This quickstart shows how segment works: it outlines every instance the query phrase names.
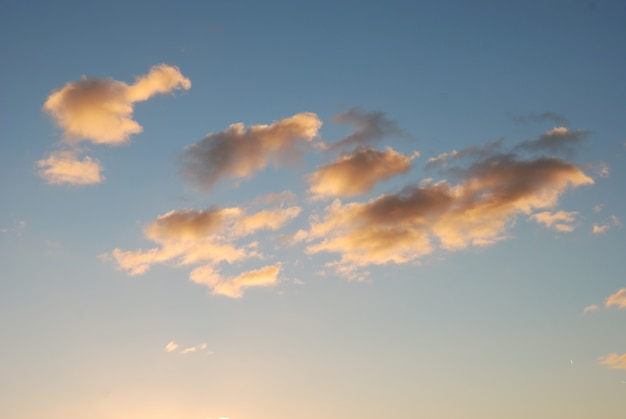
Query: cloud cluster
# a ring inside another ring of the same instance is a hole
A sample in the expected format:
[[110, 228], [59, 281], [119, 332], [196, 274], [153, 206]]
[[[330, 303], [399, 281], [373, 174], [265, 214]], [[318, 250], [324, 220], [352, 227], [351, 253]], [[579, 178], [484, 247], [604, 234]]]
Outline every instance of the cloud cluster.
[[118, 248], [114, 249], [111, 254], [120, 268], [132, 275], [144, 274], [154, 264], [171, 263], [177, 266], [188, 266], [201, 265], [193, 270], [189, 276], [192, 281], [209, 287], [213, 293], [233, 297], [240, 297], [245, 288], [273, 285], [277, 284], [281, 264], [277, 263], [233, 277], [221, 276], [219, 264], [225, 263], [230, 264], [252, 258], [261, 258], [261, 254], [257, 252], [255, 241], [241, 246], [237, 240], [261, 231], [276, 231], [300, 214], [301, 208], [296, 206], [281, 206], [272, 209], [268, 209], [249, 214], [243, 208], [211, 208], [204, 210], [191, 209], [172, 211], [159, 217], [144, 228], [144, 236], [160, 246], [146, 250], [124, 251]]
[[118, 145], [126, 142], [132, 134], [141, 133], [142, 127], [132, 119], [133, 105], [137, 102], [144, 101], [157, 94], [169, 93], [176, 89], [190, 90], [191, 82], [183, 76], [177, 67], [161, 64], [152, 67], [148, 74], [138, 77], [133, 85], [111, 79], [96, 79], [83, 76], [80, 80], [69, 83], [53, 92], [46, 101], [43, 108], [63, 130], [65, 142], [72, 143], [87, 141], [97, 144]]
[[427, 182], [417, 186], [410, 186], [398, 193], [384, 194], [368, 202], [342, 204], [338, 199], [327, 207], [323, 216], [313, 218], [308, 236], [307, 252], [311, 254], [323, 252], [339, 253], [340, 259], [331, 264], [340, 272], [354, 277], [358, 268], [372, 264], [399, 263], [411, 262], [439, 248], [447, 250], [462, 249], [471, 245], [482, 246], [494, 243], [506, 237], [508, 228], [518, 214], [529, 214], [535, 210], [555, 207], [560, 195], [568, 189], [593, 183], [592, 179], [585, 174], [575, 165], [559, 159], [545, 157], [529, 160], [519, 159], [512, 155], [498, 154], [477, 162], [464, 171], [462, 181], [454, 186], [445, 181], [435, 183]]
[[411, 158], [416, 156], [408, 157], [395, 151], [389, 147], [382, 151], [367, 147], [359, 147], [351, 153], [341, 155], [337, 161], [320, 167], [307, 178], [310, 184], [310, 191], [317, 196], [338, 196], [349, 197], [369, 192], [378, 183], [397, 175], [407, 173], [411, 167]]
[[207, 135], [204, 139], [187, 147], [181, 157], [183, 175], [188, 179], [204, 189], [210, 188], [223, 177], [234, 178], [248, 178], [271, 164], [277, 166], [299, 161], [303, 144], [310, 141], [317, 136], [322, 123], [315, 113], [300, 113], [291, 117], [280, 120], [268, 125], [256, 125], [246, 128], [243, 123], [232, 124], [227, 130]]
[[[608, 297], [605, 301], [604, 306], [606, 308], [610, 308], [615, 306], [620, 309], [626, 309], [626, 288], [622, 288], [613, 294]], [[599, 310], [600, 306], [593, 304], [588, 306], [583, 309], [583, 314], [590, 312]]]
[[44, 104], [43, 108], [63, 131], [63, 143], [72, 149], [52, 152], [47, 159], [38, 160], [39, 175], [47, 182], [53, 184], [62, 184], [83, 185], [100, 183], [104, 181], [101, 164], [98, 160], [87, 156], [81, 160], [78, 155], [77, 145], [82, 142], [89, 142], [94, 144], [119, 145], [127, 142], [130, 136], [142, 132], [142, 127], [133, 118], [133, 107], [136, 102], [144, 101], [157, 94], [166, 94], [178, 89], [188, 90], [191, 86], [191, 82], [183, 76], [177, 67], [161, 64], [151, 68], [148, 74], [138, 77], [133, 85], [129, 85], [120, 81], [109, 79], [99, 79], [84, 77], [77, 81], [69, 83], [51, 93]]

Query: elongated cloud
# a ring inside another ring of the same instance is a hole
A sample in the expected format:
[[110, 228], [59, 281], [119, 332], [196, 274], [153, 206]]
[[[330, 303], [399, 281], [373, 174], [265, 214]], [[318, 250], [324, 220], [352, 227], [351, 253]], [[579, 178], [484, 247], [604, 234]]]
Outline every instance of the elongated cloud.
[[340, 254], [340, 259], [333, 265], [340, 271], [351, 273], [357, 268], [371, 264], [400, 263], [414, 261], [438, 248], [449, 250], [461, 249], [471, 245], [480, 246], [494, 243], [507, 237], [507, 229], [518, 214], [530, 214], [535, 209], [551, 208], [556, 204], [560, 195], [570, 188], [593, 183], [591, 179], [573, 164], [554, 158], [540, 158], [533, 160], [520, 160], [510, 155], [497, 155], [476, 163], [463, 172], [464, 178], [460, 184], [453, 186], [445, 181], [412, 186], [397, 194], [386, 194], [368, 202], [343, 204], [337, 200], [327, 208], [323, 217], [313, 218], [308, 236], [309, 243], [307, 253], [331, 252]]
[[521, 143], [515, 148], [520, 151], [541, 152], [548, 152], [552, 154], [557, 154], [562, 151], [569, 155], [574, 152], [575, 148], [589, 136], [590, 132], [585, 130], [572, 131], [565, 127], [555, 127], [542, 135], [536, 140], [529, 140]]
[[387, 118], [383, 112], [365, 112], [356, 107], [350, 108], [346, 113], [336, 115], [333, 119], [335, 122], [349, 124], [356, 127], [356, 131], [352, 134], [340, 140], [325, 147], [329, 149], [334, 149], [346, 146], [364, 146], [373, 144], [387, 137], [397, 137], [405, 135], [403, 131], [398, 127], [396, 122]]
[[54, 184], [61, 184], [82, 185], [95, 184], [103, 182], [105, 178], [102, 174], [102, 168], [100, 162], [87, 156], [80, 160], [75, 151], [58, 151], [51, 153], [47, 158], [38, 161], [39, 174], [47, 183]]
[[136, 134], [142, 132], [142, 128], [133, 118], [133, 105], [137, 102], [144, 101], [157, 94], [166, 94], [178, 89], [188, 90], [191, 86], [191, 82], [183, 76], [177, 67], [161, 64], [151, 68], [148, 74], [138, 77], [133, 85], [129, 85], [123, 82], [110, 79], [98, 79], [83, 77], [77, 81], [68, 83], [63, 87], [54, 91], [47, 99], [43, 108], [63, 130], [65, 142], [72, 144], [87, 141], [98, 144], [118, 145], [126, 142], [132, 134]]
[[619, 355], [616, 353], [612, 353], [599, 359], [600, 363], [610, 368], [617, 369], [626, 369], [626, 354]]
[[552, 122], [558, 124], [565, 124], [569, 121], [563, 116], [555, 112], [548, 111], [538, 114], [531, 114], [527, 116], [519, 116], [513, 119], [519, 122], [523, 123], [532, 122], [539, 123], [548, 122]]
[[223, 277], [220, 273], [219, 265], [223, 263], [232, 264], [239, 261], [262, 256], [256, 251], [254, 242], [242, 245], [237, 242], [240, 238], [262, 231], [276, 231], [301, 213], [301, 207], [289, 206], [260, 211], [249, 214], [241, 208], [211, 208], [203, 211], [191, 209], [172, 211], [161, 216], [144, 228], [144, 236], [160, 245], [147, 250], [125, 251], [118, 248], [113, 250], [111, 255], [119, 267], [132, 275], [143, 274], [155, 264], [168, 263], [180, 266], [204, 265], [193, 270], [190, 276], [191, 281], [211, 287], [214, 294], [220, 294], [232, 297], [240, 297], [245, 289], [254, 286], [266, 286], [276, 284], [280, 264], [275, 264], [272, 269], [266, 267], [258, 271], [251, 271], [235, 277]]
[[595, 304], [594, 304], [584, 307], [583, 312], [583, 314], [589, 313], [590, 312], [597, 311], [599, 308], [600, 307]]
[[597, 235], [600, 234], [606, 233], [606, 232], [614, 227], [618, 227], [623, 225], [622, 224], [618, 217], [614, 215], [610, 216], [610, 221], [602, 224], [596, 224], [594, 223], [592, 227], [592, 233]]
[[606, 299], [605, 304], [606, 307], [616, 306], [619, 308], [626, 308], [626, 288], [623, 288], [618, 291]]
[[270, 164], [277, 166], [293, 162], [298, 160], [302, 151], [302, 144], [311, 140], [317, 136], [322, 123], [314, 113], [300, 113], [291, 117], [280, 120], [269, 125], [256, 125], [246, 128], [242, 122], [231, 125], [226, 131], [208, 134], [203, 140], [188, 147], [181, 156], [184, 176], [198, 185], [206, 189], [211, 187], [223, 177], [234, 178], [247, 178], [260, 171]]
[[196, 283], [208, 286], [214, 295], [224, 295], [233, 298], [238, 298], [242, 296], [244, 289], [251, 287], [263, 287], [276, 285], [279, 282], [277, 276], [281, 268], [281, 264], [277, 264], [263, 267], [257, 270], [248, 271], [234, 277], [226, 277], [222, 275], [210, 265], [200, 267], [193, 270], [190, 275], [190, 279]]
[[343, 155], [335, 162], [321, 167], [308, 177], [311, 192], [318, 196], [352, 196], [369, 192], [377, 183], [388, 179], [394, 176], [408, 172], [411, 166], [411, 158], [397, 152], [390, 148], [380, 151], [366, 147], [359, 147], [352, 153]]
[[170, 341], [165, 347], [164, 350], [168, 352], [173, 352], [177, 350], [179, 346], [179, 345], [174, 342], [175, 341]]
[[530, 219], [544, 225], [549, 228], [552, 228], [561, 232], [572, 232], [574, 229], [573, 223], [578, 215], [578, 212], [573, 212], [559, 211], [555, 212], [545, 211], [531, 215]]
[[498, 152], [501, 147], [504, 140], [501, 137], [500, 139], [486, 143], [485, 145], [474, 145], [458, 150], [442, 153], [436, 157], [429, 158], [426, 164], [425, 168], [428, 169], [435, 167], [446, 167], [449, 161], [472, 157], [485, 158], [493, 155]]

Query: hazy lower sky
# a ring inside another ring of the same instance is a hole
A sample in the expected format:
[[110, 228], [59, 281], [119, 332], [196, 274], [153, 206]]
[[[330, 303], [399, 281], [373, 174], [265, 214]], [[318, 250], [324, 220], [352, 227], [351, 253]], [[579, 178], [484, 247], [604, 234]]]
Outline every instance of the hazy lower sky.
[[626, 4], [622, 1], [223, 1], [2, 2], [0, 21], [0, 295], [0, 417], [15, 419], [108, 419], [623, 418], [626, 407], [626, 82]]

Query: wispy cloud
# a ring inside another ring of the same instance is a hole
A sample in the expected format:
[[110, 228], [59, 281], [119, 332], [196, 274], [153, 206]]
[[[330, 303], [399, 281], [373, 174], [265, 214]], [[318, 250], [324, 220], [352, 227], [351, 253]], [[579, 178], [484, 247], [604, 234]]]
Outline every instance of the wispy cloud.
[[256, 125], [246, 128], [243, 123], [232, 124], [226, 131], [208, 134], [204, 139], [187, 147], [181, 157], [183, 167], [182, 172], [185, 177], [204, 189], [208, 189], [222, 178], [248, 178], [271, 164], [277, 166], [297, 162], [301, 155], [303, 143], [308, 142], [317, 136], [322, 124], [315, 113], [300, 113], [291, 117], [280, 120], [268, 125]]
[[615, 293], [608, 297], [605, 302], [605, 307], [617, 306], [619, 308], [626, 308], [626, 288], [622, 288]]
[[111, 79], [100, 79], [84, 77], [77, 81], [68, 83], [63, 87], [54, 91], [47, 99], [43, 108], [63, 130], [65, 142], [72, 144], [87, 141], [98, 144], [117, 145], [125, 143], [132, 134], [141, 133], [142, 127], [132, 117], [134, 103], [146, 100], [156, 94], [169, 93], [176, 89], [188, 90], [191, 86], [191, 82], [183, 76], [177, 67], [162, 64], [152, 67], [148, 74], [138, 77], [133, 85]]
[[603, 224], [596, 224], [594, 223], [592, 227], [592, 233], [595, 234], [601, 234], [605, 233], [612, 228], [622, 226], [622, 224], [618, 217], [614, 215], [611, 215], [610, 219], [611, 220]]
[[548, 111], [538, 114], [531, 114], [523, 116], [518, 116], [514, 118], [517, 122], [523, 123], [527, 123], [531, 122], [536, 123], [552, 122], [553, 123], [562, 125], [568, 123], [568, 121], [565, 117], [560, 114], [555, 112]]
[[[171, 341], [165, 346], [164, 350], [167, 352], [172, 353], [176, 352], [181, 355], [183, 355], [205, 351], [208, 347], [207, 343], [202, 343], [198, 345], [184, 348], [181, 348], [181, 346], [173, 341]], [[209, 354], [213, 354], [210, 351]]]
[[611, 353], [611, 354], [599, 358], [600, 363], [610, 368], [617, 369], [626, 369], [626, 354], [619, 355], [616, 353]]
[[573, 131], [561, 126], [552, 129], [541, 135], [538, 139], [525, 141], [516, 146], [515, 150], [519, 151], [540, 152], [548, 152], [552, 154], [558, 154], [563, 152], [568, 155], [571, 155], [579, 144], [587, 139], [591, 132], [584, 130], [579, 130]]
[[575, 229], [572, 224], [576, 219], [578, 212], [556, 211], [558, 212], [542, 211], [544, 212], [537, 213], [530, 216], [530, 219], [544, 225], [549, 228], [562, 232], [571, 232]]
[[599, 309], [599, 306], [595, 304], [594, 304], [584, 307], [583, 311], [583, 315], [584, 314], [591, 312], [596, 311]]
[[449, 250], [462, 249], [471, 245], [482, 246], [494, 243], [507, 237], [508, 228], [518, 214], [528, 214], [536, 209], [551, 208], [557, 204], [559, 196], [568, 189], [584, 185], [593, 184], [593, 180], [585, 174], [575, 165], [556, 158], [540, 158], [532, 160], [521, 160], [509, 155], [497, 155], [480, 161], [464, 171], [464, 177], [461, 183], [454, 186], [445, 181], [408, 187], [400, 193], [382, 195], [366, 203], [355, 203], [343, 204], [337, 200], [327, 208], [322, 216], [313, 218], [308, 236], [307, 252], [311, 254], [323, 252], [339, 253], [340, 259], [332, 264], [338, 271], [353, 275], [356, 268], [372, 264], [399, 263], [414, 261], [438, 248]]
[[381, 151], [366, 147], [359, 147], [351, 153], [341, 155], [337, 161], [320, 167], [307, 178], [310, 184], [310, 191], [317, 196], [353, 196], [369, 192], [378, 183], [394, 176], [408, 172], [411, 167], [411, 158], [397, 152], [390, 148]]
[[281, 228], [300, 213], [300, 208], [296, 206], [290, 206], [271, 209], [248, 214], [244, 209], [235, 207], [222, 209], [212, 208], [205, 210], [197, 210], [191, 209], [172, 211], [161, 216], [144, 228], [144, 236], [161, 246], [146, 250], [126, 251], [117, 248], [112, 251], [111, 255], [120, 268], [132, 275], [144, 274], [153, 264], [172, 263], [176, 266], [204, 265], [193, 270], [190, 275], [191, 281], [211, 287], [213, 293], [239, 298], [245, 288], [277, 284], [277, 275], [280, 269], [279, 263], [254, 271], [250, 271], [235, 277], [226, 277], [221, 275], [218, 265], [222, 263], [232, 263], [262, 256], [255, 250], [255, 242], [240, 245], [237, 240], [261, 231], [275, 231]]
[[105, 179], [102, 173], [102, 167], [99, 161], [88, 156], [80, 160], [75, 151], [59, 151], [51, 153], [47, 158], [38, 161], [39, 174], [47, 183], [54, 184], [59, 184], [84, 185], [102, 183]]
[[440, 154], [436, 157], [429, 158], [425, 167], [427, 170], [435, 167], [447, 167], [448, 162], [465, 158], [484, 158], [496, 154], [502, 146], [504, 139], [501, 138], [497, 140], [489, 142], [483, 145], [474, 145], [458, 150], [454, 150], [450, 152], [445, 152]]
[[352, 125], [356, 127], [356, 131], [348, 136], [336, 142], [326, 145], [322, 147], [332, 150], [346, 146], [367, 146], [376, 143], [385, 138], [392, 137], [401, 137], [407, 135], [398, 126], [396, 122], [390, 119], [382, 112], [366, 112], [357, 107], [352, 107], [345, 113], [336, 115], [333, 119], [334, 122]]

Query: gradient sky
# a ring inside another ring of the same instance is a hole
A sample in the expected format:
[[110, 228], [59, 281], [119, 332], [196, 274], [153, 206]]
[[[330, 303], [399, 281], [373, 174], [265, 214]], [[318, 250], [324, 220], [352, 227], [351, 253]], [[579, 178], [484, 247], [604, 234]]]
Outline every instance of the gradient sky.
[[16, 419], [55, 419], [572, 418], [623, 418], [626, 410], [626, 119], [626, 4], [622, 1], [374, 1], [39, 2], [3, 1], [0, 16], [0, 284], [0, 417]]

